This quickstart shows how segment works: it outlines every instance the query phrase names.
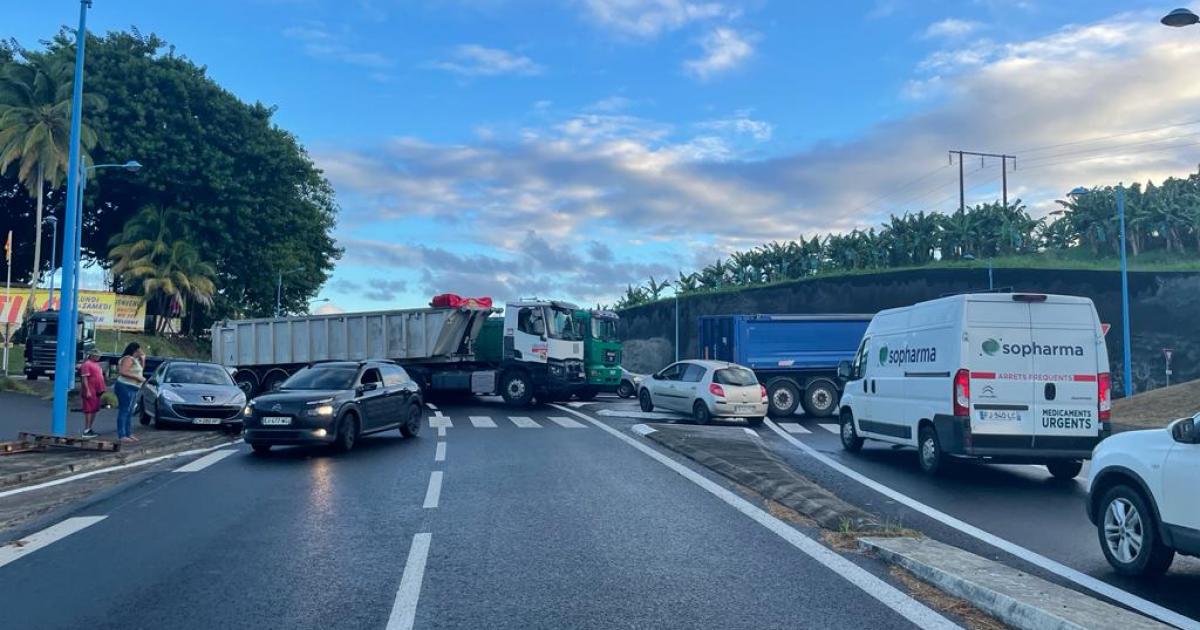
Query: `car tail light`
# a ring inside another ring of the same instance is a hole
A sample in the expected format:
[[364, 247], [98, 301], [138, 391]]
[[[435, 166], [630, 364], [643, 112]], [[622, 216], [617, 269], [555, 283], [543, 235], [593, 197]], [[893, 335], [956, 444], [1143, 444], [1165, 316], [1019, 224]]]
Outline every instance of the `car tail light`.
[[714, 396], [723, 398], [725, 397], [725, 393], [723, 389], [719, 384], [714, 383], [709, 385], [709, 392]]
[[953, 415], [960, 417], [969, 417], [970, 395], [970, 372], [965, 369], [961, 369], [956, 372], [953, 382]]
[[1108, 373], [1100, 373], [1097, 378], [1098, 388], [1098, 415], [1100, 422], [1109, 422], [1111, 417], [1111, 375]]
[[765, 386], [760, 384], [760, 389], [761, 397], [764, 402], [767, 401], [768, 397], [767, 388], [766, 390]]

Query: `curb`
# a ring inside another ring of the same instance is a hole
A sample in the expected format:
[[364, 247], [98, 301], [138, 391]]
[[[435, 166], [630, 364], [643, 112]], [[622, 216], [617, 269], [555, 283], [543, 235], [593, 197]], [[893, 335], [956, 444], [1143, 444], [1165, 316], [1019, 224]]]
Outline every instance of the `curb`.
[[887, 562], [906, 569], [923, 581], [951, 595], [962, 599], [1010, 626], [1024, 630], [1153, 630], [1171, 627], [1092, 597], [952, 546], [930, 539], [861, 537], [859, 545]]
[[230, 437], [225, 434], [207, 434], [166, 445], [141, 447], [137, 449], [98, 456], [0, 476], [0, 490], [6, 490], [59, 477], [133, 462], [168, 453], [185, 451], [200, 447], [218, 444]]

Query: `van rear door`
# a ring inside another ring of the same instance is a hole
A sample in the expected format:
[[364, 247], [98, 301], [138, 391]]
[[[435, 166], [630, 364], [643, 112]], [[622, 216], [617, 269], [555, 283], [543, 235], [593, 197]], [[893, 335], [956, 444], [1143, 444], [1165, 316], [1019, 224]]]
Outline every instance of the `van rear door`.
[[1091, 450], [1099, 435], [1101, 426], [1098, 415], [1098, 372], [1107, 372], [1107, 357], [1101, 369], [1098, 354], [1099, 325], [1093, 304], [1084, 300], [1056, 301], [1052, 295], [1046, 302], [1030, 303], [1033, 372], [1038, 378], [1034, 392], [1034, 409], [1037, 420], [1035, 427], [1035, 448], [1050, 449]]
[[966, 315], [968, 367], [970, 371], [971, 431], [977, 448], [1029, 448], [1035, 431], [1035, 419], [1032, 405], [1034, 385], [1032, 381], [1033, 359], [1023, 350], [1031, 345], [1030, 326], [1030, 309], [1028, 304], [994, 296], [981, 296], [967, 301]]

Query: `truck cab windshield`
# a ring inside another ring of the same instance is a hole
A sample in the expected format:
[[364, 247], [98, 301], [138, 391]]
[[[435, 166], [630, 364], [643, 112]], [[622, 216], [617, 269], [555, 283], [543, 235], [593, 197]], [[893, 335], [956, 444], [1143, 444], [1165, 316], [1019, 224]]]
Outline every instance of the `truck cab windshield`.
[[582, 340], [583, 336], [582, 331], [577, 328], [578, 323], [571, 310], [552, 307], [547, 310], [549, 310], [551, 319], [549, 329], [549, 336], [552, 338], [566, 340]]
[[591, 333], [593, 338], [602, 341], [618, 341], [617, 330], [617, 320], [608, 318], [594, 317], [591, 321]]

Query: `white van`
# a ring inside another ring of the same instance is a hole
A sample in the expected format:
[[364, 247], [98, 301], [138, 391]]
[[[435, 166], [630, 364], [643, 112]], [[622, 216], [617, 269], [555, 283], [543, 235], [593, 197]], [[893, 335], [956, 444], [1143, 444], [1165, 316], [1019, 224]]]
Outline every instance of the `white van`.
[[1103, 332], [1092, 301], [1083, 297], [1014, 293], [981, 293], [948, 297], [881, 312], [872, 319], [855, 359], [838, 367], [847, 382], [841, 404], [841, 441], [846, 450], [857, 453], [865, 439], [917, 447], [920, 467], [935, 474], [950, 456], [982, 459], [989, 462], [1044, 464], [1055, 478], [1075, 478], [1099, 441], [1109, 435], [1111, 380]]

